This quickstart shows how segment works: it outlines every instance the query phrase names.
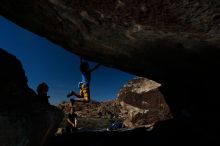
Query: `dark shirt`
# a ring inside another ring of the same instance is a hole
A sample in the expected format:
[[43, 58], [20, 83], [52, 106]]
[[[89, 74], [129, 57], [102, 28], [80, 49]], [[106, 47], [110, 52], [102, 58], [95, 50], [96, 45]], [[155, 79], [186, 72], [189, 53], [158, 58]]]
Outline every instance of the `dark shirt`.
[[74, 122], [77, 117], [77, 115], [75, 113], [71, 114], [69, 112], [68, 117], [68, 118], [71, 122], [75, 123]]
[[38, 96], [41, 102], [41, 103], [45, 104], [49, 104], [49, 99], [48, 101], [49, 97], [50, 96], [45, 95], [41, 95], [39, 94]]

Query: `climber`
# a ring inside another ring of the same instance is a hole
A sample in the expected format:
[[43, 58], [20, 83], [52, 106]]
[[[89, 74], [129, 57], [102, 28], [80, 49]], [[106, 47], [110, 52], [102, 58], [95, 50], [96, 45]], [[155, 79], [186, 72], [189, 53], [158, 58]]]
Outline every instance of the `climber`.
[[80, 59], [80, 69], [82, 76], [82, 80], [83, 81], [79, 82], [78, 87], [80, 90], [80, 94], [78, 94], [73, 91], [70, 92], [67, 96], [68, 98], [73, 95], [77, 97], [76, 100], [72, 99], [70, 99], [70, 100], [72, 104], [72, 106], [75, 101], [79, 101], [87, 103], [90, 102], [90, 86], [91, 76], [91, 72], [95, 71], [100, 65], [101, 64], [97, 64], [94, 68], [90, 69], [89, 65], [87, 61], [83, 61], [82, 56]]

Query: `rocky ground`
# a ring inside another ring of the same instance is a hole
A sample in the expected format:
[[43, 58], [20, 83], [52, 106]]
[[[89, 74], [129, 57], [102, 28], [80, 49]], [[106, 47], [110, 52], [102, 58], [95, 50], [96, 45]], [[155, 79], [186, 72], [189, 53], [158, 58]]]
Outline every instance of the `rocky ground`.
[[61, 135], [53, 137], [51, 141], [49, 142], [47, 146], [63, 146], [72, 145], [89, 146], [87, 145], [96, 146], [101, 146], [106, 145], [104, 146], [112, 145], [131, 145], [138, 144], [136, 145], [145, 144], [151, 144], [154, 140], [156, 143], [156, 140], [151, 139], [152, 141], [145, 139], [149, 136], [150, 132], [146, 130], [148, 129], [141, 127], [143, 128], [137, 128], [128, 130], [108, 131], [101, 131], [89, 130], [81, 132], [75, 132], [70, 135]]

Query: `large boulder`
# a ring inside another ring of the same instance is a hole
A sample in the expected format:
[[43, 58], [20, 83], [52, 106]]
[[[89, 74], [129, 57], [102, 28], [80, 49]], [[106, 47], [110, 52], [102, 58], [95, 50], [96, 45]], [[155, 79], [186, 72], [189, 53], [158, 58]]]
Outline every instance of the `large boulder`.
[[148, 126], [152, 125], [157, 122], [161, 121], [166, 120], [172, 117], [168, 105], [167, 105], [163, 96], [158, 89], [160, 86], [160, 84], [148, 79], [138, 77], [128, 82], [120, 91], [118, 95], [118, 99], [120, 103], [121, 107], [121, 112], [125, 120], [124, 122], [125, 126], [129, 127]]
[[20, 62], [17, 58], [11, 55], [0, 48], [0, 66], [1, 70], [0, 75], [0, 146], [42, 146], [46, 143], [48, 138], [54, 133], [58, 125], [62, 118], [63, 113], [54, 106], [42, 104], [40, 100], [36, 95], [34, 91], [28, 87], [27, 83], [27, 79], [24, 71]]

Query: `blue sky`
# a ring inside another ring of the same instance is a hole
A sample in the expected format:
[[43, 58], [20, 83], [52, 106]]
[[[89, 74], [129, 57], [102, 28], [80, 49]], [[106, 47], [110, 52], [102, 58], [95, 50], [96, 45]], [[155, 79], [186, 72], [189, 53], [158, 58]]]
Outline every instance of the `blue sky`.
[[[26, 75], [28, 78], [28, 83], [29, 87], [36, 91], [37, 85], [42, 82], [46, 82], [49, 86], [49, 90], [48, 95], [51, 96], [50, 101], [51, 104], [56, 104], [62, 101], [68, 101], [66, 95], [70, 90], [78, 91], [77, 87], [78, 83], [81, 79], [81, 75], [79, 69], [79, 65], [80, 61], [79, 57], [63, 49], [60, 46], [53, 44], [46, 39], [42, 37], [36, 35], [16, 25], [11, 22], [0, 16], [0, 48], [2, 48], [8, 52], [14, 55], [22, 62], [24, 70], [26, 71]], [[126, 82], [135, 76], [118, 70], [101, 66], [100, 68], [92, 73], [91, 90], [91, 96], [92, 100], [101, 101], [117, 98], [117, 94], [120, 89]], [[90, 62], [91, 67], [95, 65], [95, 62]]]

